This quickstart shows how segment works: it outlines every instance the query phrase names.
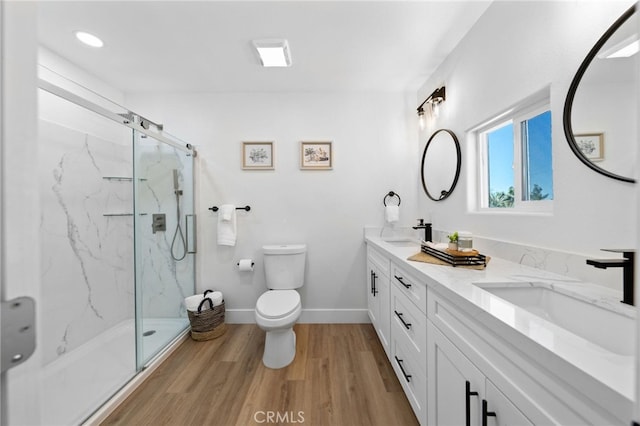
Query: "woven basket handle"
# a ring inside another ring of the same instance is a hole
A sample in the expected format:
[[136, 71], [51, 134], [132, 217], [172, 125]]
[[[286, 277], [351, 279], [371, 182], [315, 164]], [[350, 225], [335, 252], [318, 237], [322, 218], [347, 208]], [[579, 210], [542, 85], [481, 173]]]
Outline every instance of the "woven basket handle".
[[203, 295], [205, 298], [208, 293], [212, 293], [214, 291], [209, 289], [207, 290], [205, 290], [203, 294]]
[[210, 306], [210, 309], [213, 309], [213, 305], [212, 300], [211, 298], [204, 298], [200, 303], [198, 307], [198, 313], [201, 313], [202, 308], [205, 302], [208, 301]]

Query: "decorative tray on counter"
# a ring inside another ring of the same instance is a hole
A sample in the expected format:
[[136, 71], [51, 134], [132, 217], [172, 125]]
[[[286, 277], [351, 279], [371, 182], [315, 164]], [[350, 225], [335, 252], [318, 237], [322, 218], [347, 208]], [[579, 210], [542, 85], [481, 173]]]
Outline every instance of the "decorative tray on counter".
[[432, 248], [422, 244], [421, 247], [421, 251], [447, 263], [453, 266], [464, 266], [475, 265], [486, 266], [487, 261], [486, 256], [479, 253], [478, 251], [474, 250], [470, 252], [452, 251], [448, 250], [444, 251]]

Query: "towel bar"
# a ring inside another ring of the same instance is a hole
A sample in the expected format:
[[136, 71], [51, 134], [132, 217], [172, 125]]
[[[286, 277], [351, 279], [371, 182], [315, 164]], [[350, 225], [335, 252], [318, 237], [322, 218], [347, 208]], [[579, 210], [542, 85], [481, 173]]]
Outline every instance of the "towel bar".
[[[248, 204], [247, 206], [241, 207], [236, 207], [236, 210], [241, 210], [250, 211], [251, 209], [251, 208]], [[210, 210], [214, 212], [216, 212], [220, 209], [216, 206], [214, 206], [207, 209]]]

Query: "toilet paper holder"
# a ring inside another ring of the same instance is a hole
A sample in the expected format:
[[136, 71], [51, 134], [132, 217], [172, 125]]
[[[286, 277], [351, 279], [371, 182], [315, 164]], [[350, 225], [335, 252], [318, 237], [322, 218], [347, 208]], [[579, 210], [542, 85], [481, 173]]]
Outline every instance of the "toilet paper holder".
[[253, 272], [255, 263], [254, 263], [253, 259], [249, 258], [244, 258], [246, 259], [240, 259], [237, 263], [238, 270], [241, 272]]

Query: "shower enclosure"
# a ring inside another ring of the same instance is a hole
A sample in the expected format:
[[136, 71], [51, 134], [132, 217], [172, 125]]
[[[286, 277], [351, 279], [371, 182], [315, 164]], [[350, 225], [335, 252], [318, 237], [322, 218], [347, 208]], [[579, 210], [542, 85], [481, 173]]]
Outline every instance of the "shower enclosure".
[[88, 102], [81, 96], [41, 80], [38, 100], [40, 113], [38, 133], [41, 207], [41, 277], [40, 300], [36, 300], [37, 342], [35, 356], [38, 360], [37, 388], [20, 393], [18, 378], [10, 378], [9, 408], [13, 398], [28, 398], [34, 403], [32, 412], [8, 411], [8, 424], [79, 425], [143, 369], [151, 360], [185, 332], [189, 325], [183, 299], [195, 292], [195, 231], [193, 169], [195, 152], [191, 146], [163, 133], [160, 126], [127, 111], [114, 111]]

